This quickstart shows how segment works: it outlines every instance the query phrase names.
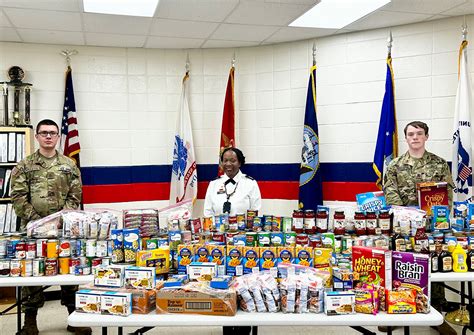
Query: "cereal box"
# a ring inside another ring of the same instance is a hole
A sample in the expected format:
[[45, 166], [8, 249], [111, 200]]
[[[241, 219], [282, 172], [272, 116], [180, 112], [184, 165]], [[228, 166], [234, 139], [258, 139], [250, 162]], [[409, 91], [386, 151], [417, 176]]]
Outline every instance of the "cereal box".
[[242, 261], [243, 251], [243, 247], [239, 246], [233, 246], [227, 245], [226, 269], [226, 274], [234, 276], [243, 274]]
[[225, 265], [226, 250], [226, 246], [224, 245], [218, 245], [210, 244], [208, 245], [207, 245], [209, 253], [209, 260], [214, 263], [218, 265]]
[[137, 255], [136, 265], [138, 266], [151, 267], [155, 267], [156, 273], [157, 274], [169, 273], [170, 252], [169, 248], [166, 246], [159, 247], [161, 248], [150, 250], [143, 250], [138, 252]]
[[357, 246], [353, 246], [352, 251], [353, 279], [353, 284], [354, 288], [362, 287], [364, 283], [376, 285], [383, 287], [390, 290], [392, 286], [392, 266], [391, 251], [376, 248]]
[[155, 284], [156, 272], [155, 268], [151, 267], [139, 267], [133, 266], [135, 267], [130, 267], [125, 269], [125, 287], [131, 289], [135, 289], [139, 288], [146, 289], [151, 289], [155, 288]]
[[243, 270], [244, 274], [251, 273], [252, 273], [252, 268], [257, 267], [259, 267], [259, 248], [257, 247], [247, 247], [247, 246], [243, 248]]
[[313, 248], [304, 246], [297, 245], [295, 249], [295, 256], [294, 263], [302, 266], [313, 267]]
[[91, 313], [95, 313], [100, 314], [101, 312], [101, 296], [102, 292], [100, 291], [87, 289], [83, 289], [76, 292], [75, 298], [75, 302], [76, 310], [79, 312]]
[[111, 315], [126, 316], [132, 314], [132, 293], [118, 292], [113, 292], [103, 292], [101, 296], [101, 314]]
[[407, 289], [412, 289], [416, 290], [416, 311], [419, 313], [430, 313], [430, 259], [429, 255], [406, 252], [392, 251], [393, 273], [393, 277], [392, 290], [397, 291]]
[[271, 268], [276, 267], [277, 257], [277, 248], [275, 247], [261, 247], [259, 257], [260, 255], [260, 260], [259, 264], [260, 270], [268, 270]]
[[208, 249], [206, 245], [201, 245], [196, 245], [194, 260], [196, 262], [209, 262], [210, 260], [209, 250]]
[[432, 207], [436, 205], [444, 205], [448, 206], [448, 191], [447, 182], [425, 182], [417, 184], [418, 196], [418, 202], [420, 209], [425, 210], [427, 216], [432, 216]]
[[193, 261], [194, 257], [194, 253], [195, 247], [194, 245], [190, 245], [180, 244], [177, 251], [178, 253], [177, 259], [178, 265], [178, 274], [186, 274], [186, 267]]

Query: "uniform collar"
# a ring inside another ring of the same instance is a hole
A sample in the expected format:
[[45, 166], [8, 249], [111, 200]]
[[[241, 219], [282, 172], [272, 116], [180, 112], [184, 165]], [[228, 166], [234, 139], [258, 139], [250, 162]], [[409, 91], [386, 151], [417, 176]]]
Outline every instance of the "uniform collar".
[[[239, 171], [234, 178], [232, 178], [236, 183], [240, 181], [243, 177], [244, 175], [239, 169]], [[224, 183], [228, 181], [230, 179], [225, 173], [223, 176], [223, 181]]]
[[420, 158], [415, 158], [411, 156], [410, 155], [408, 151], [404, 154], [403, 158], [402, 158], [404, 163], [412, 166], [418, 163], [420, 164], [424, 164], [430, 160], [432, 156], [431, 153], [426, 150], [425, 151], [422, 157]]
[[[46, 158], [46, 157], [40, 154], [39, 150], [36, 150], [33, 156], [33, 160], [34, 164], [38, 164], [39, 165], [44, 166]], [[56, 161], [59, 155], [57, 150], [55, 150], [56, 153], [54, 157], [48, 158]]]

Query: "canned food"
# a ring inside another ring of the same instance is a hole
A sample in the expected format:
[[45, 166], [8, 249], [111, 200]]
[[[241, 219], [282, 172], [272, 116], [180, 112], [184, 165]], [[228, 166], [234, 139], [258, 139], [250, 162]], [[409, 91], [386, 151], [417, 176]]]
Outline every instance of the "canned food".
[[94, 267], [98, 266], [102, 264], [102, 259], [100, 258], [93, 258], [91, 261], [91, 266]]
[[109, 266], [111, 263], [111, 257], [103, 257], [101, 261], [101, 265], [104, 266]]
[[234, 243], [234, 237], [240, 233], [238, 232], [228, 232], [224, 235], [226, 235], [225, 242], [226, 244], [233, 245]]
[[233, 237], [233, 245], [236, 246], [246, 246], [246, 235], [242, 234], [240, 234]]
[[94, 257], [96, 256], [97, 246], [97, 241], [94, 239], [90, 239], [86, 240], [86, 257]]
[[252, 229], [254, 232], [258, 232], [262, 231], [262, 224], [263, 226], [262, 218], [257, 216], [253, 218], [253, 224]]
[[314, 248], [321, 247], [322, 247], [321, 235], [309, 235], [309, 246]]
[[15, 258], [16, 252], [16, 245], [21, 241], [18, 239], [9, 239], [11, 240], [7, 240], [7, 247], [6, 258]]
[[59, 258], [59, 274], [63, 275], [68, 274], [69, 274], [70, 267], [69, 266], [70, 261], [70, 257], [61, 257], [63, 258]]
[[292, 226], [293, 222], [292, 221], [292, 217], [283, 217], [282, 220], [281, 225], [281, 229], [284, 233], [288, 233], [292, 231]]
[[28, 241], [26, 245], [26, 259], [34, 259], [36, 256], [36, 241], [32, 240], [34, 241]]
[[213, 227], [213, 218], [211, 217], [204, 217], [203, 219], [203, 223], [202, 225], [203, 231], [211, 231]]
[[75, 275], [89, 275], [91, 272], [91, 268], [87, 265], [80, 265], [75, 268]]
[[270, 232], [272, 230], [272, 226], [273, 216], [271, 215], [265, 215], [261, 218], [262, 224], [262, 230], [266, 232]]
[[78, 255], [78, 245], [76, 240], [70, 240], [70, 257], [77, 257]]
[[33, 274], [33, 264], [31, 259], [22, 259], [21, 262], [21, 276], [24, 277], [31, 277]]
[[16, 244], [15, 251], [15, 258], [20, 259], [25, 259], [26, 257], [26, 242], [24, 241], [20, 241]]
[[106, 240], [98, 240], [96, 243], [96, 256], [99, 257], [103, 257], [107, 256], [107, 250], [108, 244]]
[[274, 246], [283, 246], [284, 244], [284, 236], [283, 232], [271, 232], [270, 235], [271, 245]]
[[193, 234], [196, 234], [202, 231], [202, 227], [200, 218], [193, 218], [195, 219], [190, 219], [190, 227]]
[[58, 263], [57, 258], [47, 258], [45, 261], [45, 276], [54, 276], [58, 274]]
[[309, 239], [307, 234], [300, 234], [296, 235], [296, 243], [297, 245], [306, 246], [309, 244]]
[[157, 241], [157, 246], [158, 248], [162, 246], [168, 246], [169, 244], [168, 238], [167, 238], [161, 237], [163, 238], [158, 238]]
[[11, 259], [10, 264], [10, 276], [15, 277], [19, 277], [21, 274], [21, 260], [19, 259]]
[[6, 277], [10, 276], [10, 260], [8, 259], [0, 259], [0, 277]]
[[170, 231], [169, 234], [169, 238], [170, 250], [172, 250], [176, 251], [178, 247], [179, 244], [181, 244], [181, 233], [178, 231]]
[[256, 232], [248, 232], [245, 234], [246, 238], [246, 246], [250, 246], [255, 247], [258, 245], [258, 236]]
[[212, 235], [209, 231], [205, 231], [199, 234], [199, 242], [202, 243], [206, 243], [212, 241]]
[[149, 238], [145, 243], [145, 250], [150, 250], [157, 249], [158, 247], [157, 239], [155, 238]]
[[65, 239], [61, 239], [59, 242], [59, 257], [70, 257], [71, 255], [71, 246], [70, 248], [71, 243], [70, 240]]
[[224, 243], [225, 241], [225, 234], [221, 232], [213, 232], [212, 236], [212, 240], [216, 242], [220, 242]]
[[35, 277], [44, 276], [45, 272], [45, 262], [44, 258], [35, 258], [33, 261], [33, 276]]
[[243, 214], [237, 214], [237, 229], [242, 231], [246, 229], [246, 227], [245, 214], [241, 213]]
[[76, 272], [76, 267], [81, 265], [81, 261], [79, 257], [72, 257], [74, 258], [70, 258], [69, 263], [69, 273], [71, 274], [75, 274]]
[[238, 225], [237, 216], [229, 216], [228, 221], [228, 230], [231, 231], [236, 231], [238, 229]]
[[47, 241], [47, 258], [57, 258], [58, 256], [59, 241], [55, 239], [52, 239]]
[[190, 230], [184, 230], [186, 231], [182, 231], [181, 234], [182, 243], [186, 244], [191, 242], [192, 238], [192, 234]]
[[36, 257], [46, 257], [47, 255], [47, 239], [40, 239], [36, 240]]
[[7, 253], [7, 239], [3, 238], [0, 237], [0, 258], [5, 258]]
[[77, 246], [77, 256], [80, 257], [85, 257], [86, 255], [86, 248], [87, 240], [85, 239], [78, 239], [80, 240], [76, 240]]

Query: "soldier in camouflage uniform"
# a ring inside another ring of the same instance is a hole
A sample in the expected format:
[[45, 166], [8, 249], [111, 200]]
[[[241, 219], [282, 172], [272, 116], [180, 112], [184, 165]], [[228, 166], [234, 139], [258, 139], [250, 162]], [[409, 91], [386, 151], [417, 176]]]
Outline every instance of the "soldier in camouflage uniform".
[[[412, 206], [418, 206], [418, 201], [416, 185], [421, 182], [427, 182], [431, 181], [448, 183], [448, 194], [449, 206], [452, 207], [452, 196], [454, 185], [449, 167], [446, 161], [440, 157], [425, 150], [425, 142], [427, 141], [429, 128], [424, 122], [418, 121], [412, 121], [404, 129], [405, 138], [409, 148], [405, 154], [396, 158], [390, 163], [384, 176], [384, 193], [387, 204], [391, 205]], [[431, 290], [431, 304], [440, 312], [447, 303], [445, 296], [444, 287], [439, 283], [432, 283]], [[441, 335], [456, 335], [456, 331], [445, 321], [442, 325], [435, 327]]]
[[[27, 222], [41, 218], [64, 209], [77, 209], [81, 203], [82, 193], [82, 186], [80, 172], [73, 160], [57, 152], [55, 148], [60, 135], [58, 126], [54, 121], [45, 119], [38, 123], [35, 136], [40, 148], [34, 153], [18, 163], [12, 172], [12, 181], [11, 194], [15, 211], [21, 219], [21, 230], [25, 231]], [[25, 315], [25, 323], [20, 334], [38, 334], [36, 318], [38, 309], [44, 305], [44, 297], [43, 292], [33, 293], [42, 287], [26, 286], [22, 288], [22, 296], [29, 299], [23, 304]], [[69, 314], [75, 310], [75, 294], [78, 286], [61, 286], [61, 303], [68, 308]], [[74, 332], [82, 334], [91, 334], [90, 328], [74, 328], [68, 326], [68, 330]]]

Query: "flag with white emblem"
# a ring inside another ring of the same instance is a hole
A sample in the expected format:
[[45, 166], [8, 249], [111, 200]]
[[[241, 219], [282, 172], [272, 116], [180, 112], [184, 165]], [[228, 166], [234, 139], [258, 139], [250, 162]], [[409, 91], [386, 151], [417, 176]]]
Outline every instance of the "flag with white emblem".
[[387, 68], [385, 90], [380, 119], [377, 139], [374, 157], [373, 168], [376, 175], [377, 176], [376, 185], [379, 189], [382, 189], [383, 175], [390, 161], [398, 155], [398, 144], [397, 129], [395, 105], [394, 86], [392, 60], [390, 53], [387, 58]]
[[472, 191], [469, 185], [472, 185], [472, 174], [471, 129], [471, 119], [472, 99], [471, 82], [468, 68], [467, 51], [467, 46], [468, 42], [465, 39], [461, 44], [459, 52], [458, 69], [458, 84], [455, 104], [454, 127], [452, 140], [453, 144], [452, 174], [455, 185], [453, 197], [455, 201], [461, 201], [470, 200], [472, 195]]
[[73, 89], [72, 70], [69, 66], [66, 73], [65, 96], [61, 129], [61, 151], [65, 156], [69, 157], [75, 161], [77, 166], [79, 166], [79, 156], [80, 148], [78, 128], [76, 113], [75, 101]]

